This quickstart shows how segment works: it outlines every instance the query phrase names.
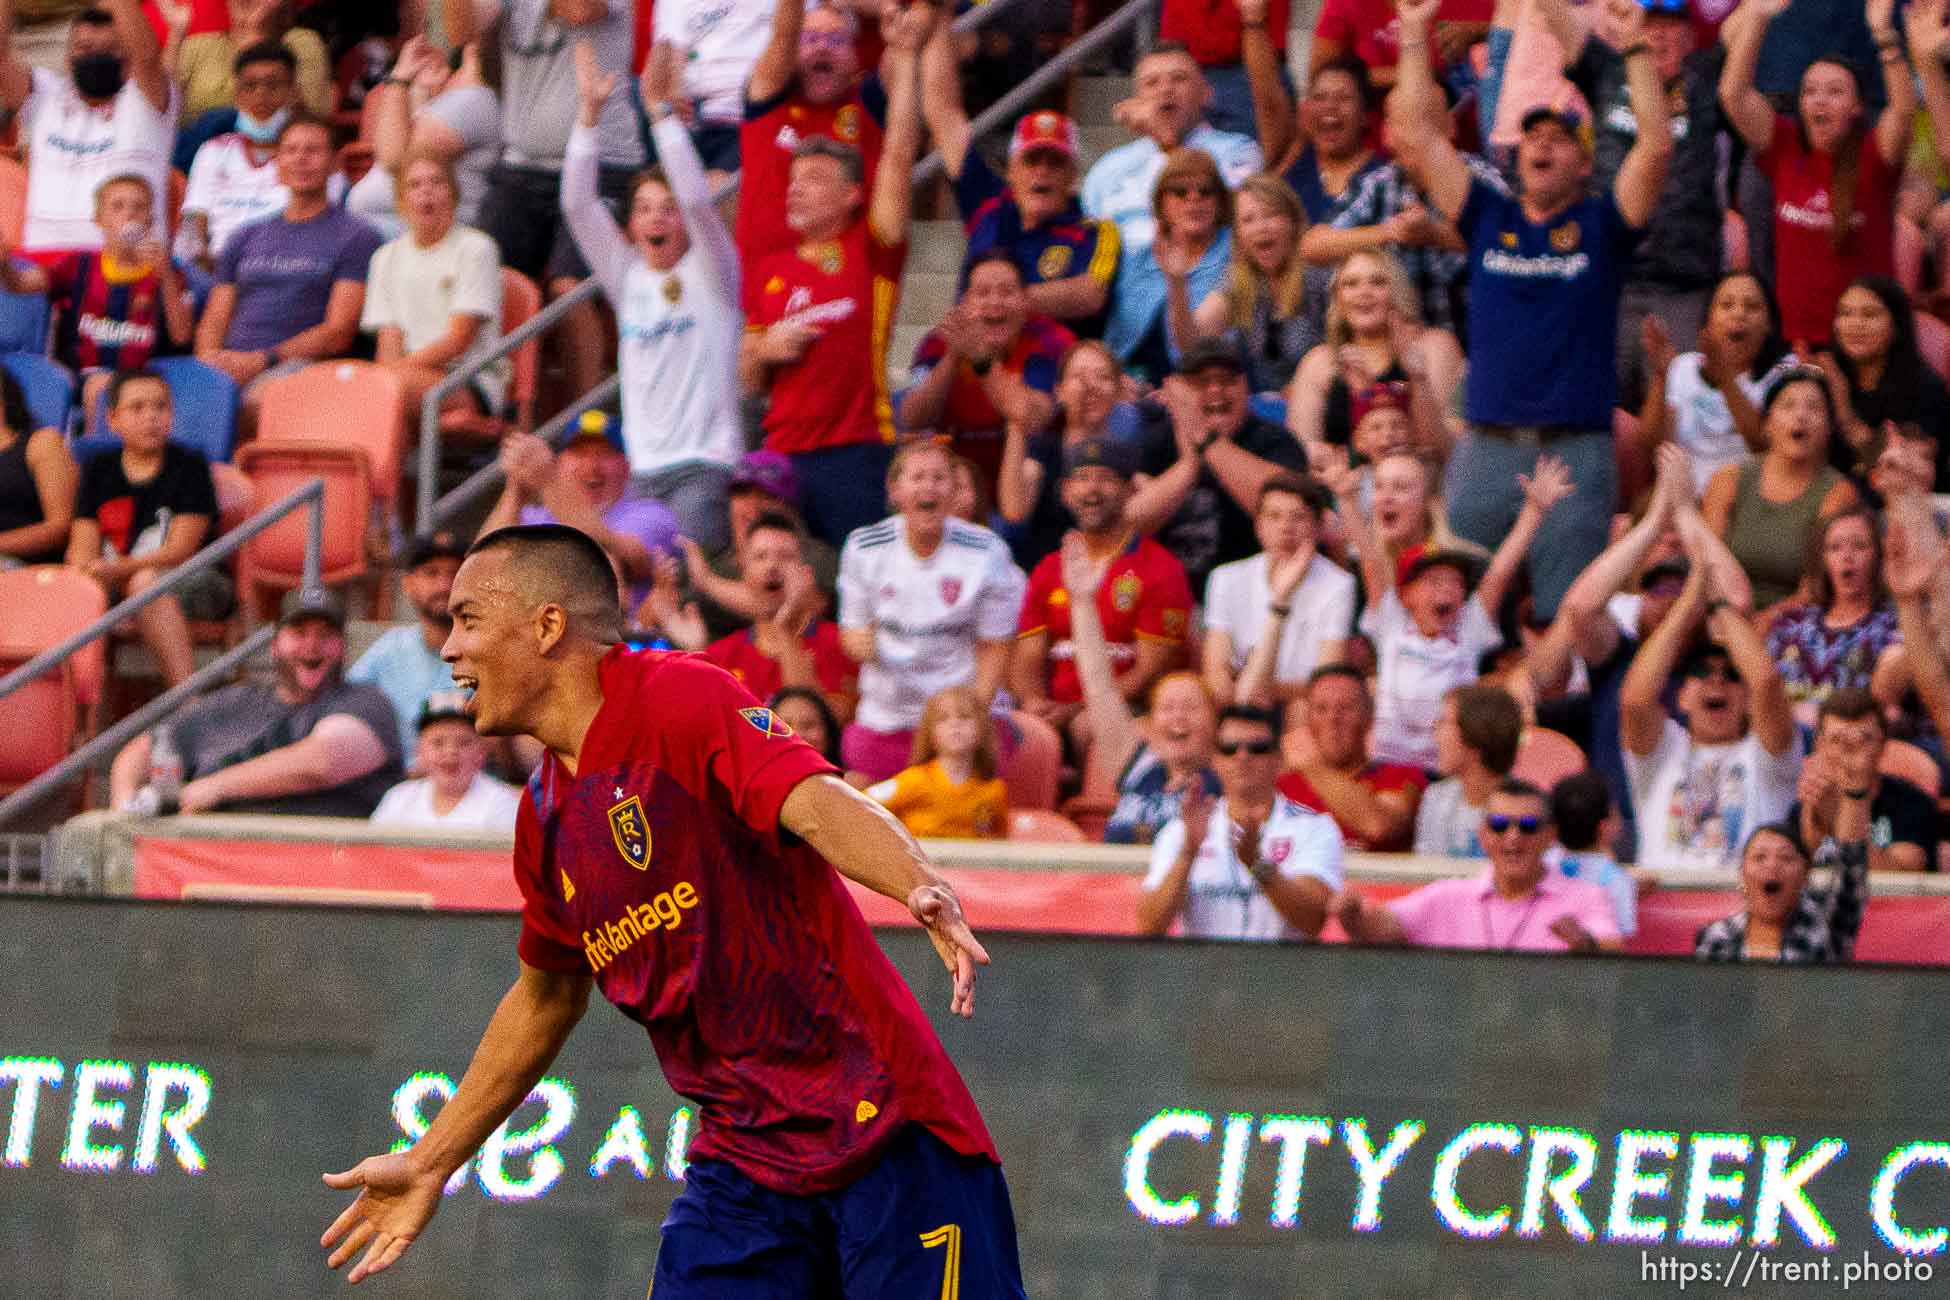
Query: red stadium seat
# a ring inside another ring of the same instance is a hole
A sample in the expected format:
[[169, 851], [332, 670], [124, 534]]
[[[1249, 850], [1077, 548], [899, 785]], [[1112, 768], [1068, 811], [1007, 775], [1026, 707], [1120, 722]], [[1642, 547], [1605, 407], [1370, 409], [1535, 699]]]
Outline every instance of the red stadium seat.
[[1896, 777], [1918, 787], [1935, 800], [1941, 796], [1941, 771], [1934, 759], [1920, 747], [1900, 740], [1890, 740], [1885, 743], [1879, 763], [1879, 772], [1883, 775]]
[[[240, 448], [235, 465], [250, 479], [254, 490], [253, 514], [316, 478], [324, 479], [325, 493], [320, 579], [326, 585], [343, 583], [365, 576], [368, 567], [365, 537], [372, 506], [370, 465], [363, 451], [354, 448], [259, 441]], [[309, 511], [301, 509], [290, 514], [247, 543], [240, 552], [237, 573], [239, 603], [254, 617], [268, 614], [269, 604], [260, 600], [265, 593], [286, 591], [302, 584]]]
[[1536, 785], [1548, 793], [1557, 781], [1585, 770], [1589, 765], [1586, 755], [1569, 737], [1548, 728], [1532, 727], [1526, 730], [1521, 740], [1512, 775]]
[[1076, 843], [1087, 842], [1088, 838], [1078, 826], [1058, 813], [1045, 809], [1019, 809], [1011, 813], [1008, 840], [1021, 842]]
[[1017, 809], [1054, 809], [1062, 763], [1062, 740], [1053, 727], [1038, 717], [1019, 710], [1009, 715], [1021, 734], [1021, 743], [1003, 767], [1002, 776], [1007, 787], [1010, 806]]
[[[104, 641], [97, 639], [39, 678], [0, 700], [0, 734], [9, 735], [9, 744], [0, 747], [0, 793], [16, 790], [64, 758], [87, 728], [86, 720], [101, 695], [105, 662]], [[0, 572], [0, 606], [7, 614], [0, 622], [0, 676], [84, 628], [107, 611], [107, 601], [102, 587], [77, 569], [48, 565]]]
[[1950, 327], [1933, 315], [1920, 311], [1915, 314], [1915, 323], [1918, 348], [1926, 362], [1939, 377], [1950, 379]]
[[257, 441], [269, 444], [300, 444], [316, 447], [360, 450], [365, 458], [370, 476], [369, 492], [374, 500], [388, 504], [396, 498], [399, 486], [403, 434], [401, 381], [381, 366], [361, 361], [324, 361], [266, 384], [259, 409]]
[[[540, 366], [539, 339], [531, 339], [511, 353], [512, 371], [505, 404], [513, 416], [505, 420], [499, 413], [483, 415], [467, 408], [443, 413], [440, 425], [443, 443], [450, 440], [472, 443], [494, 443], [512, 428], [527, 431], [532, 429]], [[530, 278], [511, 268], [501, 269], [503, 297], [499, 331], [504, 337], [536, 315], [542, 308], [542, 292]], [[417, 432], [419, 416], [409, 412], [409, 425]]]

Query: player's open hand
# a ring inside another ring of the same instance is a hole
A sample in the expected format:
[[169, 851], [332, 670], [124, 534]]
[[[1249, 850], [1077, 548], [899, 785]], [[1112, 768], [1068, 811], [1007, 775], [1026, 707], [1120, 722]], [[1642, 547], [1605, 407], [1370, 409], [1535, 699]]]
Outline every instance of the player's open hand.
[[912, 915], [925, 928], [955, 981], [951, 1010], [962, 1017], [972, 1017], [976, 964], [987, 965], [991, 959], [965, 922], [958, 900], [946, 884], [927, 884], [916, 887], [909, 895], [908, 904]]
[[333, 1250], [327, 1262], [335, 1271], [365, 1248], [365, 1254], [347, 1275], [352, 1285], [391, 1266], [405, 1252], [439, 1208], [443, 1180], [438, 1174], [418, 1168], [405, 1153], [369, 1157], [345, 1172], [323, 1174], [325, 1185], [340, 1190], [359, 1189], [358, 1197], [321, 1236], [321, 1247]]

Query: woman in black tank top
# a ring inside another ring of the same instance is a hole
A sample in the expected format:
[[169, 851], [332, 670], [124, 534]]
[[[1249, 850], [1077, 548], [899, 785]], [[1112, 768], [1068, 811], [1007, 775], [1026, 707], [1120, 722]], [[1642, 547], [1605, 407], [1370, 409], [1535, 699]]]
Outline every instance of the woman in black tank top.
[[0, 568], [20, 564], [58, 563], [66, 549], [79, 474], [59, 431], [52, 428], [34, 429], [21, 388], [10, 374], [0, 369], [0, 466]]

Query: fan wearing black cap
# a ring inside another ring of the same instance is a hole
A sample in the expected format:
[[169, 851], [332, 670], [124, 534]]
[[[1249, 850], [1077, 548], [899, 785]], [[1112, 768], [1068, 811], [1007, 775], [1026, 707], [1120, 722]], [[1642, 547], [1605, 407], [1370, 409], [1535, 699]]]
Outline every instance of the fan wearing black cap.
[[1175, 371], [1159, 391], [1165, 420], [1148, 420], [1139, 454], [1139, 470], [1149, 476], [1132, 498], [1129, 514], [1137, 530], [1154, 536], [1182, 562], [1194, 590], [1201, 589], [1215, 565], [1249, 557], [1258, 548], [1252, 519], [1266, 482], [1281, 471], [1303, 473], [1309, 468], [1306, 452], [1286, 430], [1250, 412], [1248, 366], [1236, 348], [1219, 339], [1206, 339], [1187, 347]]
[[287, 594], [271, 649], [272, 678], [242, 682], [203, 697], [151, 732], [136, 737], [119, 752], [110, 769], [110, 793], [115, 807], [128, 807], [150, 772], [160, 732], [167, 736], [161, 752], [177, 756], [185, 779], [177, 801], [183, 813], [221, 811], [366, 818], [403, 772], [392, 703], [377, 688], [342, 681], [345, 611], [339, 599], [325, 588], [303, 588]]
[[369, 819], [375, 825], [513, 834], [521, 795], [520, 789], [487, 775], [484, 769], [490, 750], [489, 740], [477, 734], [466, 710], [466, 692], [457, 689], [431, 694], [416, 715], [416, 768], [425, 775], [393, 786], [383, 797]]
[[[1096, 602], [1118, 689], [1127, 701], [1141, 698], [1159, 677], [1183, 663], [1193, 601], [1182, 565], [1167, 549], [1132, 529], [1128, 514], [1134, 458], [1124, 444], [1108, 439], [1088, 439], [1065, 448], [1061, 499], [1074, 518], [1090, 561], [1099, 571]], [[1029, 576], [1012, 664], [1012, 686], [1025, 709], [1060, 728], [1069, 726], [1083, 714], [1083, 693], [1071, 635], [1071, 594], [1065, 586], [1060, 555], [1053, 553], [1044, 557]], [[1079, 749], [1088, 747], [1086, 738], [1077, 734]]]
[[[1749, 617], [1732, 604], [1694, 535], [1687, 535], [1690, 570], [1676, 606], [1642, 644], [1621, 684], [1619, 702], [1623, 755], [1636, 813], [1639, 864], [1656, 868], [1732, 867], [1749, 831], [1783, 817], [1794, 799], [1801, 761], [1799, 738], [1781, 675]], [[1683, 723], [1669, 717], [1662, 695], [1674, 670], [1682, 680], [1675, 703]], [[1702, 623], [1709, 639], [1688, 650], [1689, 642]]]
[[453, 626], [448, 604], [453, 580], [466, 549], [450, 532], [417, 536], [408, 548], [401, 575], [401, 589], [417, 618], [417, 623], [395, 625], [382, 634], [347, 670], [346, 681], [377, 686], [393, 703], [403, 752], [414, 752], [422, 707], [435, 692], [456, 690], [449, 667], [440, 659], [440, 650]]
[[1615, 492], [1612, 413], [1617, 404], [1616, 332], [1622, 284], [1638, 235], [1653, 215], [1673, 150], [1666, 93], [1643, 35], [1644, 13], [1633, 0], [1607, 0], [1607, 11], [1626, 43], [1623, 55], [1637, 137], [1605, 193], [1590, 194], [1592, 167], [1590, 126], [1574, 113], [1544, 104], [1525, 112], [1518, 151], [1519, 195], [1513, 198], [1478, 178], [1452, 143], [1431, 128], [1426, 104], [1438, 93], [1425, 56], [1439, 0], [1408, 0], [1400, 6], [1403, 57], [1391, 135], [1398, 157], [1444, 219], [1454, 221], [1469, 248], [1471, 267], [1467, 323], [1472, 352], [1465, 414], [1471, 426], [1449, 462], [1449, 522], [1463, 539], [1491, 548], [1509, 531], [1524, 503], [1515, 481], [1547, 453], [1565, 462], [1580, 493], [1580, 508], [1551, 517], [1528, 562], [1537, 610], [1548, 619], [1577, 574], [1605, 548]]

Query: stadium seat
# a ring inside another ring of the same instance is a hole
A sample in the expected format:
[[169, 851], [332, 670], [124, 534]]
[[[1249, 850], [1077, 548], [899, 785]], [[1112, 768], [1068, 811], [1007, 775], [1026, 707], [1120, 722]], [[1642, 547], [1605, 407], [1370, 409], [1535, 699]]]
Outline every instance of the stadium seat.
[[[364, 577], [368, 568], [365, 535], [372, 508], [372, 469], [363, 450], [319, 443], [280, 443], [258, 440], [239, 449], [236, 466], [253, 485], [252, 514], [267, 507], [318, 477], [325, 485], [320, 581], [329, 586]], [[238, 601], [250, 618], [264, 616], [274, 603], [265, 598], [301, 585], [310, 511], [303, 509], [291, 513], [243, 546], [237, 566]]]
[[18, 248], [23, 237], [28, 180], [26, 168], [21, 162], [9, 157], [0, 157], [0, 239], [4, 239], [8, 248]]
[[[0, 699], [0, 734], [7, 734], [11, 741], [0, 749], [0, 792], [18, 789], [62, 759], [87, 729], [86, 720], [101, 697], [105, 660], [103, 640], [97, 639], [36, 681]], [[102, 587], [76, 569], [47, 565], [0, 572], [0, 608], [8, 612], [0, 622], [0, 676], [87, 626], [108, 609]]]
[[1087, 842], [1087, 837], [1079, 827], [1061, 814], [1047, 809], [1018, 809], [1011, 812], [1008, 840], [1022, 842], [1073, 843]]
[[1933, 315], [1920, 311], [1915, 314], [1917, 345], [1925, 361], [1939, 377], [1950, 379], [1950, 327]]
[[265, 384], [259, 410], [257, 442], [359, 450], [365, 458], [370, 476], [369, 493], [377, 502], [390, 504], [398, 493], [402, 436], [400, 381], [384, 368], [368, 362], [344, 360], [319, 363]]
[[1077, 826], [1087, 841], [1101, 841], [1109, 819], [1118, 802], [1114, 795], [1083, 793], [1064, 801], [1059, 810], [1066, 820]]
[[67, 436], [76, 391], [75, 379], [66, 367], [43, 355], [32, 353], [7, 353], [0, 361], [23, 390], [26, 402], [36, 427], [52, 427]]
[[1062, 745], [1060, 736], [1050, 724], [1031, 714], [1016, 709], [1008, 715], [1021, 735], [1021, 740], [1014, 753], [1003, 765], [1002, 776], [1007, 788], [1011, 808], [1046, 810], [1055, 806], [1062, 761]]
[[[200, 452], [212, 465], [230, 461], [234, 449], [238, 387], [225, 373], [190, 357], [158, 358], [149, 364], [161, 374], [170, 388], [174, 407], [171, 440]], [[87, 435], [77, 440], [72, 448], [78, 459], [103, 448], [119, 445], [119, 441], [106, 425], [107, 396], [105, 388], [86, 420]]]
[[1911, 743], [1899, 740], [1889, 740], [1884, 745], [1879, 764], [1879, 772], [1883, 775], [1896, 777], [1918, 787], [1935, 800], [1941, 796], [1941, 771], [1936, 762], [1926, 751]]
[[1589, 765], [1586, 755], [1569, 737], [1548, 728], [1532, 727], [1526, 730], [1520, 742], [1516, 760], [1511, 775], [1530, 782], [1548, 793], [1559, 780], [1586, 770]]
[[46, 356], [48, 351], [51, 322], [51, 308], [46, 296], [0, 291], [0, 352]]
[[[496, 443], [510, 428], [531, 431], [539, 372], [539, 339], [531, 339], [511, 353], [511, 376], [502, 412], [485, 416], [469, 409], [446, 412], [439, 422], [443, 444], [449, 440], [467, 443]], [[502, 268], [503, 299], [499, 331], [502, 337], [524, 324], [542, 309], [542, 292], [532, 280], [517, 270]], [[418, 412], [409, 413], [408, 426], [417, 433], [419, 426]]]

